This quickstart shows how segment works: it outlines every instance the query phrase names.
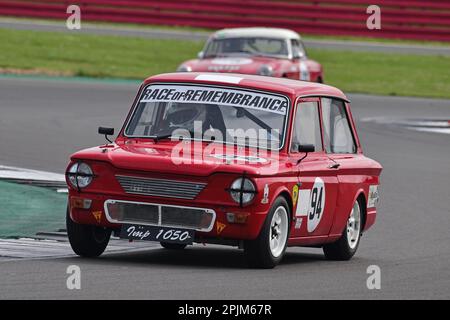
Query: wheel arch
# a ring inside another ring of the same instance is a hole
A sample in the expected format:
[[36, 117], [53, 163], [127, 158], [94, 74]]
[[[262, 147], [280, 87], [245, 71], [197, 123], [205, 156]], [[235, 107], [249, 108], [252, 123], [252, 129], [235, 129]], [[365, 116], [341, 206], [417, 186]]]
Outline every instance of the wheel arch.
[[[364, 228], [367, 218], [366, 220], [367, 210], [367, 197], [365, 191], [364, 193], [364, 189], [360, 188], [356, 192], [352, 202], [352, 208], [356, 201], [360, 201], [360, 207], [362, 215], [363, 223], [361, 229], [362, 230], [364, 230]], [[351, 210], [346, 217], [346, 221], [348, 219], [351, 213]]]
[[363, 229], [364, 230], [367, 219], [367, 198], [365, 193], [363, 192], [365, 191], [360, 191], [357, 196], [355, 201], [360, 201], [360, 207], [362, 215], [362, 220], [361, 233]]
[[291, 195], [287, 189], [281, 189], [283, 190], [278, 190], [278, 191], [274, 199], [275, 199], [279, 197], [283, 197], [286, 201], [289, 207], [289, 219], [290, 219], [289, 223], [292, 223], [294, 216], [293, 203]]
[[363, 230], [367, 219], [366, 218], [367, 213], [366, 210], [367, 196], [362, 187], [356, 190], [352, 199], [351, 206], [349, 206], [349, 211], [344, 213], [345, 212], [340, 212], [336, 211], [335, 214], [333, 225], [331, 228], [330, 235], [336, 236], [341, 235], [345, 227], [347, 221], [351, 213], [351, 209], [356, 201], [360, 200], [361, 205], [361, 209], [363, 221], [363, 225], [361, 229]]

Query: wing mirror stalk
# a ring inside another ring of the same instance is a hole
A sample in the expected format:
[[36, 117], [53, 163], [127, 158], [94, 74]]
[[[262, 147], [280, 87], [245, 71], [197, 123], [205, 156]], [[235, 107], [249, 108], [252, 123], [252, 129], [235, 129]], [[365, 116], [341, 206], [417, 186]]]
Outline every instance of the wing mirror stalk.
[[98, 129], [98, 133], [105, 136], [105, 139], [110, 143], [112, 143], [108, 136], [110, 135], [114, 135], [114, 128], [106, 127], [99, 127]]
[[298, 152], [306, 153], [305, 154], [305, 155], [297, 161], [297, 165], [301, 163], [301, 161], [305, 159], [308, 155], [308, 153], [316, 151], [315, 150], [315, 146], [311, 144], [307, 144], [305, 145], [298, 145]]

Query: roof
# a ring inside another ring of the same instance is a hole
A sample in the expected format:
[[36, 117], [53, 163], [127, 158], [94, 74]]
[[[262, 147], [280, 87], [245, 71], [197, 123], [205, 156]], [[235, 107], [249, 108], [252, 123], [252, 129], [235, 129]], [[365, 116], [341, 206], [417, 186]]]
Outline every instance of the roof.
[[178, 73], [169, 73], [157, 75], [150, 77], [145, 80], [146, 84], [152, 82], [175, 82], [224, 85], [222, 86], [242, 87], [267, 91], [271, 91], [285, 94], [305, 97], [310, 96], [326, 96], [338, 98], [347, 101], [349, 101], [342, 91], [334, 87], [322, 84], [282, 78], [243, 74], [225, 73], [227, 74], [215, 73], [187, 72], [180, 72]]
[[249, 28], [235, 28], [223, 29], [216, 32], [211, 37], [218, 38], [226, 38], [249, 37], [257, 37], [272, 38], [291, 39], [295, 39], [300, 40], [300, 35], [292, 30], [279, 28], [254, 27]]

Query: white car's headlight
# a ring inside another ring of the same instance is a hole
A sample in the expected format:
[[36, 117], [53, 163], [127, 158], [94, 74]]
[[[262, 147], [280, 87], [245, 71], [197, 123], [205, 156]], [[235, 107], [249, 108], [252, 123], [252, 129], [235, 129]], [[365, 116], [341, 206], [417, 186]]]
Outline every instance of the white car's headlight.
[[256, 193], [256, 189], [254, 183], [250, 179], [242, 177], [235, 180], [231, 185], [229, 191], [231, 196], [233, 200], [241, 205], [245, 205], [250, 203], [253, 199]]
[[87, 187], [92, 181], [94, 176], [93, 172], [90, 166], [87, 164], [83, 162], [77, 162], [70, 167], [67, 173], [68, 179], [71, 185], [75, 188], [79, 189]]
[[259, 70], [259, 75], [266, 76], [272, 76], [273, 74], [273, 68], [269, 65], [262, 65]]
[[177, 72], [192, 72], [192, 67], [186, 65], [182, 65], [177, 68]]

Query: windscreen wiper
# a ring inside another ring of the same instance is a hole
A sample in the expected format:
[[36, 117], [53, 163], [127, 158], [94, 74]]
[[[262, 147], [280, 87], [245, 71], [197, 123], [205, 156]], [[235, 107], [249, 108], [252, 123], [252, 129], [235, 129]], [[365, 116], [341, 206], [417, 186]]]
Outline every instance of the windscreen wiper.
[[151, 136], [151, 138], [153, 138], [155, 143], [156, 143], [160, 140], [170, 138], [172, 137], [172, 134], [166, 134], [164, 135], [159, 135]]

